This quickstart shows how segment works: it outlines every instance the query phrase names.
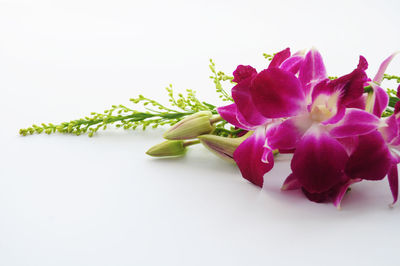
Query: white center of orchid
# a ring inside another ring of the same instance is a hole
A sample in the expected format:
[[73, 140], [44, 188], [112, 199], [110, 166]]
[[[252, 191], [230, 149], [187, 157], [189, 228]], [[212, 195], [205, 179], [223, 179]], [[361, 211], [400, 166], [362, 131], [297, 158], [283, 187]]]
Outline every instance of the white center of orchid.
[[311, 108], [310, 112], [310, 116], [313, 121], [320, 122], [325, 121], [333, 117], [337, 112], [337, 104], [339, 97], [340, 92], [336, 92], [330, 95], [324, 94], [322, 94], [318, 95], [313, 102]]

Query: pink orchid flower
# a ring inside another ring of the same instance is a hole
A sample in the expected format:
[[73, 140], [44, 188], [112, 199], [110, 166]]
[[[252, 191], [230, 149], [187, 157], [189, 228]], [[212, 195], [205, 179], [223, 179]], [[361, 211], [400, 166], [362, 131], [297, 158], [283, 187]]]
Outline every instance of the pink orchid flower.
[[[378, 128], [367, 134], [340, 139], [338, 139], [345, 148], [349, 155], [349, 158], [346, 164], [344, 172], [349, 179], [340, 186], [336, 186], [327, 192], [312, 194], [303, 190], [308, 197], [315, 201], [325, 201], [333, 198], [335, 206], [339, 206], [342, 199], [349, 185], [362, 180], [382, 180], [387, 174], [390, 187], [393, 197], [393, 204], [398, 200], [398, 174], [397, 165], [400, 161], [400, 116], [399, 112], [400, 108], [400, 104], [397, 104], [393, 115], [389, 117], [381, 119]], [[386, 108], [388, 104], [388, 94], [379, 86], [382, 81], [384, 72], [395, 54], [385, 59], [381, 65], [376, 76], [372, 81], [368, 81], [365, 85], [369, 85], [373, 88], [373, 93], [368, 93], [368, 97], [363, 97], [368, 101], [364, 104], [370, 112], [379, 117]], [[293, 183], [293, 180], [288, 179], [288, 184]]]
[[[236, 104], [218, 109], [221, 116], [239, 127], [246, 123], [247, 129], [255, 129], [254, 135], [243, 143], [235, 152], [234, 157], [244, 177], [256, 184], [261, 186], [263, 181], [263, 175], [273, 167], [273, 158], [272, 151], [276, 149], [287, 151], [293, 149], [294, 155], [291, 163], [292, 173], [283, 185], [285, 189], [301, 188], [309, 199], [316, 201], [326, 200], [328, 196], [334, 200], [335, 205], [339, 204], [348, 186], [359, 179], [355, 178], [351, 179], [345, 172], [345, 168], [349, 159], [350, 153], [341, 142], [361, 135], [365, 135], [377, 130], [380, 120], [375, 116], [363, 110], [354, 108], [364, 93], [364, 83], [368, 80], [365, 71], [367, 64], [366, 60], [362, 57], [357, 68], [349, 74], [334, 80], [328, 80], [322, 58], [318, 51], [313, 49], [304, 56], [292, 57], [285, 50], [277, 54], [268, 69], [257, 74], [255, 70], [249, 67], [238, 69], [241, 74], [236, 76], [245, 78], [238, 81], [238, 85], [231, 91]], [[297, 61], [295, 69], [282, 67], [292, 61]]]
[[277, 68], [265, 70], [257, 75], [253, 83], [252, 95], [256, 108], [265, 118], [287, 118], [274, 130], [274, 134], [267, 139], [267, 147], [272, 150], [276, 149], [295, 150], [291, 165], [292, 173], [284, 183], [283, 189], [301, 188], [309, 199], [315, 201], [324, 201], [331, 198], [337, 207], [349, 185], [360, 179], [356, 178], [351, 179], [346, 173], [345, 168], [351, 154], [341, 142], [343, 140], [367, 134], [377, 130], [380, 120], [375, 116], [363, 110], [351, 107], [363, 95], [365, 83], [367, 79], [365, 72], [368, 63], [362, 56], [357, 68], [349, 74], [331, 81], [327, 77], [322, 58], [317, 50], [311, 50], [306, 56], [300, 70], [298, 78], [292, 74]]
[[[264, 116], [257, 110], [250, 92], [252, 86], [253, 80], [257, 75], [257, 71], [252, 66], [247, 66], [239, 65], [233, 74], [234, 80], [237, 84], [232, 90], [232, 96], [235, 103], [230, 105], [218, 108], [219, 114], [227, 121], [237, 127], [242, 129], [255, 131], [254, 133], [239, 146], [235, 151], [233, 156], [244, 178], [256, 185], [262, 187], [264, 174], [272, 169], [274, 163], [272, 150], [268, 148], [264, 147], [267, 137], [271, 135], [276, 125], [281, 119], [268, 118]], [[296, 74], [299, 70], [304, 58], [303, 54], [297, 53], [292, 56], [288, 48], [276, 54], [270, 63], [268, 68], [278, 68], [290, 73]]]
[[[352, 178], [358, 178], [368, 180], [382, 180], [387, 174], [390, 188], [393, 196], [392, 206], [398, 200], [398, 172], [397, 165], [400, 161], [400, 101], [395, 106], [394, 114], [387, 118], [383, 118], [378, 130], [364, 136], [360, 136], [350, 145], [353, 150], [346, 167], [347, 174]], [[367, 82], [373, 89], [372, 97], [366, 107], [374, 114], [379, 117], [386, 108], [388, 104], [388, 94], [379, 86], [383, 79], [383, 75], [390, 62], [396, 54], [396, 52], [384, 60], [372, 82]], [[397, 96], [400, 97], [400, 85], [397, 92]]]

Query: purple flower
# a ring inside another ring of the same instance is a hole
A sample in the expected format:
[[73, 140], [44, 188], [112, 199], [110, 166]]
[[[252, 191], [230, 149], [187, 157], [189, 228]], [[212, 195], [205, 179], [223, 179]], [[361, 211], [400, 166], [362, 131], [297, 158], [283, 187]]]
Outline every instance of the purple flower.
[[[379, 86], [386, 68], [393, 56], [383, 62], [375, 78], [371, 81], [365, 73], [369, 63], [361, 56], [357, 67], [350, 73], [334, 80], [328, 79], [322, 58], [318, 50], [312, 49], [304, 56], [299, 53], [291, 55], [288, 48], [275, 55], [268, 68], [259, 73], [251, 66], [239, 66], [234, 73], [234, 81], [238, 83], [231, 91], [235, 103], [218, 109], [221, 116], [235, 126], [254, 132], [252, 136], [242, 143], [234, 152], [234, 158], [244, 178], [259, 186], [263, 185], [263, 175], [273, 167], [273, 150], [294, 153], [291, 163], [292, 172], [287, 178], [282, 186], [282, 190], [301, 189], [310, 200], [317, 202], [330, 200], [338, 207], [349, 186], [362, 180], [380, 180], [387, 175], [395, 203], [398, 196], [398, 181], [397, 164], [400, 160], [399, 152], [400, 148], [400, 103], [396, 109], [396, 113], [384, 121], [379, 119], [388, 104], [388, 94]], [[370, 86], [373, 93], [364, 93], [364, 86]]]
[[[254, 131], [253, 135], [248, 138], [238, 147], [234, 153], [234, 159], [238, 166], [244, 178], [256, 185], [262, 187], [264, 174], [273, 168], [274, 163], [272, 150], [268, 148], [264, 147], [267, 137], [272, 135], [277, 124], [281, 119], [268, 118], [261, 114], [255, 105], [252, 95], [250, 91], [252, 87], [254, 78], [258, 75], [256, 70], [250, 66], [239, 65], [233, 74], [234, 80], [238, 84], [232, 90], [232, 96], [235, 103], [230, 105], [218, 108], [219, 114], [227, 121], [237, 127], [242, 129]], [[299, 70], [304, 57], [301, 53], [297, 53], [291, 56], [289, 47], [275, 55], [268, 68], [278, 68], [283, 69], [289, 73], [296, 74]]]
[[[394, 114], [387, 118], [383, 118], [377, 131], [375, 131], [367, 135], [359, 136], [353, 144], [351, 144], [353, 151], [346, 166], [346, 172], [349, 177], [354, 178], [359, 178], [367, 180], [381, 180], [387, 175], [390, 188], [393, 196], [393, 200], [392, 204], [395, 204], [398, 198], [398, 172], [397, 165], [400, 161], [400, 117], [399, 108], [395, 108]], [[398, 87], [398, 94], [400, 90], [400, 86]]]
[[339, 205], [340, 201], [349, 185], [359, 180], [359, 178], [351, 178], [346, 174], [345, 170], [350, 154], [340, 140], [368, 134], [376, 130], [379, 124], [379, 118], [363, 110], [347, 107], [362, 96], [367, 78], [365, 73], [366, 61], [361, 56], [359, 66], [349, 74], [334, 80], [327, 79], [323, 62], [321, 56], [315, 49], [308, 53], [297, 77], [279, 69], [264, 70], [255, 79], [252, 91], [256, 106], [265, 117], [288, 117], [275, 129], [274, 134], [267, 139], [267, 148], [276, 149], [295, 150], [291, 165], [292, 173], [284, 184], [283, 189], [301, 188], [310, 200], [317, 201], [333, 200], [335, 205]]

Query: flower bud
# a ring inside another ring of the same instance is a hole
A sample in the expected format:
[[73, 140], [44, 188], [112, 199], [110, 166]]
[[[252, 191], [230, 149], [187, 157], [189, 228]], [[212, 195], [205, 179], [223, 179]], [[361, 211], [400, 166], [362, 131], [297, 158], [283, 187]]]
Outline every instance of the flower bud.
[[149, 149], [146, 153], [147, 154], [154, 157], [175, 156], [179, 156], [184, 155], [184, 154], [186, 150], [185, 146], [182, 140], [168, 140], [154, 146]]
[[237, 138], [231, 138], [218, 136], [209, 134], [200, 136], [197, 137], [203, 145], [212, 152], [223, 159], [230, 162], [234, 162], [233, 158], [233, 154], [237, 147], [253, 133], [252, 130], [241, 137]]
[[191, 139], [195, 138], [200, 135], [210, 133], [214, 128], [210, 120], [212, 116], [212, 113], [208, 111], [201, 111], [187, 117], [176, 124], [169, 129], [164, 133], [163, 137], [169, 140], [178, 140]]

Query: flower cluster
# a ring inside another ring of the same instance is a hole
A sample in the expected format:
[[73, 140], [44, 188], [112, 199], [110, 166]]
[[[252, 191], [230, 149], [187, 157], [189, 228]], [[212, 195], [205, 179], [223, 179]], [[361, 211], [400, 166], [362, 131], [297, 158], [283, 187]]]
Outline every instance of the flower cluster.
[[[268, 68], [259, 72], [251, 66], [239, 65], [231, 77], [215, 69], [215, 63], [210, 60], [211, 78], [221, 101], [232, 103], [218, 108], [213, 104], [199, 100], [193, 90], [187, 90], [187, 97], [180, 93], [176, 99], [171, 86], [167, 87], [170, 107], [140, 95], [136, 98], [130, 99], [132, 103], [142, 105], [140, 110], [132, 109], [122, 105], [115, 105], [101, 113], [92, 112], [91, 116], [57, 124], [45, 123], [20, 130], [20, 135], [63, 133], [79, 135], [86, 133], [91, 137], [101, 128], [105, 130], [110, 125], [132, 131], [140, 126], [144, 131], [147, 127], [170, 126], [163, 136], [166, 140], [150, 148], [146, 154], [156, 157], [183, 156], [190, 145], [201, 144], [223, 159], [237, 164], [243, 177], [261, 188], [264, 182], [264, 175], [273, 168], [275, 157], [282, 153], [289, 153], [293, 155], [290, 165], [292, 172], [283, 183], [282, 190], [300, 189], [309, 200], [316, 202], [325, 202], [330, 201], [339, 208], [341, 201], [351, 185], [362, 180], [381, 180], [387, 176], [393, 199], [392, 204], [396, 203], [398, 196], [398, 170], [397, 165], [400, 161], [400, 85], [397, 91], [390, 89], [386, 91], [380, 86], [383, 79], [396, 80], [400, 84], [400, 77], [384, 74], [395, 53], [384, 61], [373, 79], [369, 78], [365, 72], [368, 67], [367, 60], [361, 56], [355, 69], [349, 74], [339, 77], [328, 77], [321, 55], [316, 49], [292, 54], [288, 48], [273, 55], [263, 54], [270, 62]], [[230, 95], [222, 86], [222, 82], [230, 82], [235, 84]]]
[[400, 104], [396, 104], [393, 114], [387, 117], [381, 117], [389, 102], [389, 96], [380, 86], [385, 71], [394, 55], [386, 59], [381, 65], [375, 77], [370, 80], [365, 71], [369, 64], [361, 55], [357, 66], [351, 73], [337, 78], [328, 78], [322, 57], [316, 49], [312, 49], [306, 53], [299, 52], [292, 55], [288, 47], [274, 56], [267, 69], [258, 72], [253, 67], [239, 65], [233, 74], [236, 85], [232, 89], [232, 96], [234, 103], [217, 109], [222, 118], [238, 128], [254, 133], [246, 139], [234, 150], [233, 157], [244, 178], [262, 188], [264, 175], [274, 167], [274, 153], [293, 153], [290, 165], [292, 172], [285, 180], [282, 189], [287, 190], [301, 189], [306, 197], [312, 201], [319, 202], [332, 201], [338, 208], [342, 199], [351, 184], [365, 180], [380, 180], [387, 176], [393, 197], [393, 205], [398, 199], [398, 174], [397, 165], [400, 160]]

